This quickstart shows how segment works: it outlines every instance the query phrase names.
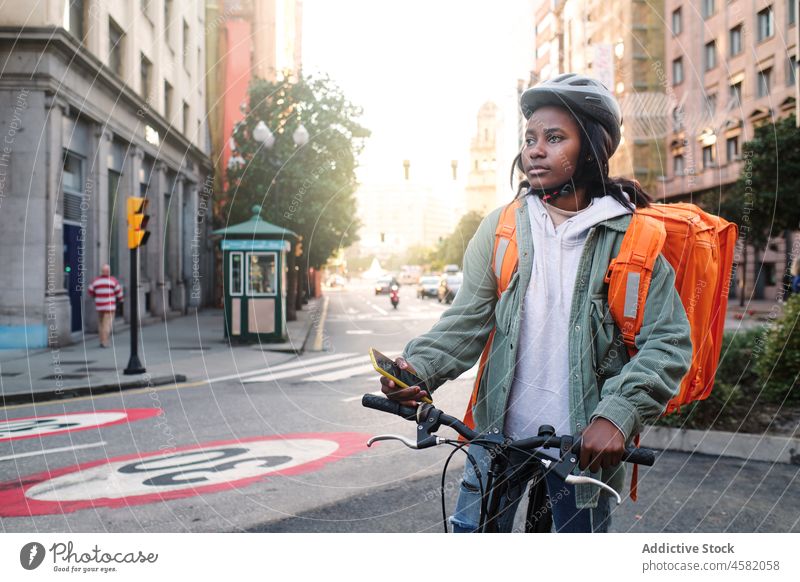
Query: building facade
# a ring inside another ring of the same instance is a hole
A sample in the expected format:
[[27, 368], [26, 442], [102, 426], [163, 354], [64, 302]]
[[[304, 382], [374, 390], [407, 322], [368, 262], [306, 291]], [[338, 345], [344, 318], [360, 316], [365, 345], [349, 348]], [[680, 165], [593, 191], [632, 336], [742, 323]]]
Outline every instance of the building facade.
[[0, 83], [0, 129], [4, 134], [0, 202], [0, 263], [5, 267], [0, 298], [0, 346], [33, 348], [68, 344], [98, 326], [93, 302], [85, 290], [106, 262], [130, 296], [126, 216], [126, 198], [145, 195], [149, 201], [151, 239], [140, 251], [140, 315], [165, 316], [205, 304], [211, 292], [213, 267], [207, 216], [213, 193], [205, 110], [205, 14], [202, 5], [190, 0], [142, 0], [138, 2], [81, 0], [48, 0], [34, 5], [19, 3], [5, 7], [0, 18], [0, 50], [5, 67]]
[[498, 150], [498, 136], [500, 129], [499, 109], [494, 102], [486, 102], [480, 107], [477, 117], [476, 132], [471, 141], [469, 156], [469, 164], [466, 191], [466, 211], [476, 211], [483, 217], [499, 205], [497, 164]]
[[[664, 181], [665, 198], [677, 200], [700, 196], [718, 199], [720, 192], [733, 186], [747, 164], [742, 145], [754, 137], [754, 129], [760, 124], [770, 123], [795, 111], [797, 100], [797, 0], [731, 0], [665, 0], [665, 16], [669, 29], [666, 34], [665, 71], [672, 106], [671, 111]], [[774, 296], [782, 284], [787, 242], [782, 236], [769, 244], [763, 257], [748, 262], [746, 275], [738, 279], [737, 284], [748, 283], [741, 290], [745, 296]]]

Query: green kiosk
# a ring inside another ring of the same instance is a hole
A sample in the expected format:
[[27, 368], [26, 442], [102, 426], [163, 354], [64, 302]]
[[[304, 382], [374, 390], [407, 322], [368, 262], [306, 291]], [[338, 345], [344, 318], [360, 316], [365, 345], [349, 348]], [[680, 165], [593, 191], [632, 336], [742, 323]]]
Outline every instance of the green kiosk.
[[299, 237], [293, 232], [265, 221], [260, 215], [261, 207], [256, 205], [252, 207], [253, 217], [242, 223], [215, 231], [213, 235], [222, 236], [225, 326], [225, 336], [233, 343], [285, 342], [288, 338], [286, 327], [286, 303], [288, 263], [286, 258]]

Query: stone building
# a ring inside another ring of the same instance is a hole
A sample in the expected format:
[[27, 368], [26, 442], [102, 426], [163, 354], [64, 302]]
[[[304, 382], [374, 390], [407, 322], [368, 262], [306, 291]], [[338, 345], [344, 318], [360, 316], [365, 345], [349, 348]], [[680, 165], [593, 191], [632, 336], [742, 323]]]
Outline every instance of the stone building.
[[[37, 347], [65, 345], [96, 329], [96, 311], [85, 289], [106, 261], [130, 297], [126, 217], [126, 198], [145, 195], [149, 200], [151, 240], [141, 249], [140, 302], [142, 317], [183, 313], [208, 301], [212, 271], [208, 216], [212, 187], [205, 109], [205, 16], [203, 3], [187, 0], [96, 1], [92, 0], [46, 0], [36, 3], [7, 4], [0, 15], [0, 59], [4, 64], [0, 87], [0, 132], [5, 140], [0, 158], [0, 263], [4, 269], [0, 293], [0, 347]], [[117, 315], [130, 318], [127, 308]]]

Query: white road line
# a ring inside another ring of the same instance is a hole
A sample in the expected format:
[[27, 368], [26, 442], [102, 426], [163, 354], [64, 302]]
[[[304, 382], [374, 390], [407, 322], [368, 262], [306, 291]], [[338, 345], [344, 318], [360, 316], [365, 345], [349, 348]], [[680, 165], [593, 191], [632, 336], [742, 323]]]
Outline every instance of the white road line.
[[329, 373], [308, 378], [309, 381], [331, 382], [353, 377], [371, 372], [375, 373], [374, 368], [371, 364], [365, 364], [367, 365], [353, 367], [342, 370]]
[[223, 381], [232, 379], [243, 378], [271, 373], [294, 368], [298, 366], [304, 366], [337, 360], [356, 355], [353, 353], [339, 353], [330, 355], [289, 362], [270, 367], [247, 372], [229, 375], [208, 380], [209, 383]]
[[348, 330], [347, 329], [346, 334], [351, 335], [366, 335], [371, 334], [374, 332], [372, 330], [362, 329], [356, 329], [354, 330]]
[[65, 452], [74, 450], [101, 447], [107, 445], [107, 442], [103, 441], [102, 442], [79, 445], [49, 449], [46, 449], [13, 455], [4, 456], [0, 457], [0, 461], [7, 461], [22, 458], [43, 455], [54, 453]]
[[313, 366], [284, 371], [275, 373], [270, 373], [260, 376], [243, 379], [244, 383], [261, 382], [267, 382], [295, 376], [309, 375], [315, 372], [328, 370], [348, 365], [362, 364], [369, 361], [369, 356], [359, 356], [359, 357]]
[[388, 311], [385, 310], [370, 302], [368, 302], [369, 305], [378, 312], [383, 315], [388, 315]]
[[[345, 402], [350, 402], [358, 400], [361, 400], [363, 395], [357, 395], [359, 396], [349, 397], [341, 401]], [[370, 394], [375, 395], [379, 395], [377, 396], [383, 395], [382, 391], [378, 390], [378, 391], [371, 392]]]

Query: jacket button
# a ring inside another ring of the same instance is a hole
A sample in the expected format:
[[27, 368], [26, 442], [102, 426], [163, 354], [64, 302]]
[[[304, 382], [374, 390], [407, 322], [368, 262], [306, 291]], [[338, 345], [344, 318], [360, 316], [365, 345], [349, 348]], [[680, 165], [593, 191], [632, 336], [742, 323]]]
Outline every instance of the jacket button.
[[580, 326], [578, 325], [575, 326], [575, 331], [580, 331]]

